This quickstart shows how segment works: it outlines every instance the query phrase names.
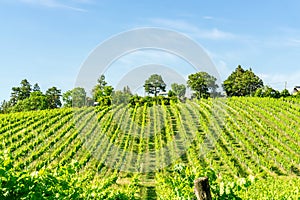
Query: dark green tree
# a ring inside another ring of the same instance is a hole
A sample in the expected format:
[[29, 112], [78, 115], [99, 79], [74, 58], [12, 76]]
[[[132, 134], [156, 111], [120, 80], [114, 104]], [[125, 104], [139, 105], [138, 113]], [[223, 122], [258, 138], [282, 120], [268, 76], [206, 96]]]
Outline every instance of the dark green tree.
[[184, 84], [180, 84], [174, 83], [172, 85], [171, 83], [171, 88], [172, 90], [178, 98], [181, 98], [185, 96], [186, 90], [186, 86]]
[[188, 80], [187, 83], [190, 88], [195, 91], [195, 94], [196, 98], [200, 99], [201, 98], [207, 98], [209, 97], [211, 93], [215, 93], [215, 92], [218, 87], [217, 83], [216, 85], [216, 81], [217, 79], [213, 76], [211, 75], [206, 72], [197, 72], [199, 73], [192, 74], [188, 76]]
[[269, 86], [265, 86], [261, 88], [259, 88], [257, 89], [254, 95], [254, 96], [259, 97], [267, 97], [276, 98], [280, 98], [281, 94], [280, 96], [280, 92], [274, 89]]
[[148, 94], [154, 94], [154, 96], [158, 96], [156, 95], [161, 91], [166, 91], [166, 85], [161, 76], [157, 74], [152, 74], [145, 82], [144, 86], [145, 90]]
[[41, 110], [47, 109], [49, 108], [48, 99], [42, 92], [38, 91], [30, 93], [30, 97], [23, 100], [18, 101], [18, 103], [14, 106], [12, 107], [12, 111], [17, 112], [24, 111]]
[[47, 90], [45, 95], [46, 95], [48, 103], [49, 108], [52, 109], [60, 107], [62, 104], [60, 99], [61, 95], [61, 90], [60, 90], [55, 87], [52, 87]]
[[62, 95], [65, 107], [82, 107], [86, 105], [86, 93], [85, 89], [80, 87], [77, 87], [73, 89], [68, 91]]
[[40, 89], [40, 85], [39, 87], [38, 83], [35, 83], [33, 87], [33, 91], [32, 89], [33, 92], [40, 91], [42, 91]]
[[258, 88], [264, 87], [263, 86], [263, 82], [258, 76], [253, 73], [251, 69], [249, 70], [245, 70], [239, 65], [236, 69], [223, 83], [223, 87], [228, 97], [229, 96], [249, 96], [254, 94]]
[[32, 90], [31, 87], [30, 83], [26, 80], [28, 79], [23, 79], [20, 84], [22, 86], [18, 87], [13, 87], [12, 89], [10, 103], [12, 106], [16, 104], [18, 101], [23, 100], [29, 97]]
[[286, 97], [291, 96], [290, 92], [286, 89], [285, 89], [281, 91], [280, 96], [282, 97]]

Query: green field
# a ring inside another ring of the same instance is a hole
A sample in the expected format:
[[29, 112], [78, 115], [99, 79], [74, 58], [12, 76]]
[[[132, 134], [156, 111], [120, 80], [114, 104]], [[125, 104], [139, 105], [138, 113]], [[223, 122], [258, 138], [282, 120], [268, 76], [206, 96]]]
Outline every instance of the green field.
[[[168, 105], [148, 105], [132, 108], [127, 106], [95, 107], [76, 109], [66, 108], [42, 111], [5, 114], [0, 115], [1, 189], [1, 198], [12, 199], [12, 198], [37, 199], [43, 198], [62, 199], [78, 198], [87, 199], [100, 199], [105, 198], [118, 199], [195, 199], [193, 191], [193, 179], [206, 174], [214, 181], [212, 186], [213, 196], [220, 199], [222, 194], [233, 194], [243, 199], [300, 199], [300, 101], [295, 99], [248, 98], [213, 99], [175, 103]], [[252, 179], [251, 185], [247, 182]]]

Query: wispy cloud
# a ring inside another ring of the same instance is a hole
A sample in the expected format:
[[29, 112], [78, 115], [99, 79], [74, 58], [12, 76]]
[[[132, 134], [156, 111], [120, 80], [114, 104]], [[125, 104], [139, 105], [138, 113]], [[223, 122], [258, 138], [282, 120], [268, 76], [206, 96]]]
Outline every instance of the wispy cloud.
[[[83, 12], [87, 12], [87, 10], [78, 7], [72, 6], [71, 6], [65, 3], [61, 3], [60, 1], [56, 0], [20, 0], [20, 2], [27, 4], [43, 6], [51, 8], [55, 8], [66, 9], [76, 11]], [[75, 0], [74, 3], [89, 3], [92, 1], [88, 0]]]
[[299, 47], [300, 45], [300, 39], [291, 38], [287, 40], [286, 45], [290, 46]]
[[261, 77], [266, 85], [269, 85], [274, 88], [277, 89], [281, 90], [284, 89], [285, 85], [286, 82], [287, 84], [287, 90], [288, 88], [291, 92], [293, 88], [293, 87], [300, 84], [299, 79], [300, 81], [300, 71], [295, 71], [297, 72], [287, 73], [283, 73], [279, 74], [275, 73], [271, 74], [258, 74], [259, 77]]
[[[156, 25], [168, 27], [174, 29], [180, 30], [186, 32], [191, 35], [197, 38], [201, 38], [215, 40], [224, 40], [235, 39], [237, 36], [235, 34], [219, 30], [218, 28], [208, 29], [201, 29], [194, 25], [182, 20], [173, 20], [157, 18], [153, 18], [155, 19], [150, 19], [150, 22]], [[208, 19], [213, 19], [212, 17], [208, 16], [205, 17]]]
[[206, 20], [210, 20], [215, 19], [211, 16], [203, 16], [202, 18]]

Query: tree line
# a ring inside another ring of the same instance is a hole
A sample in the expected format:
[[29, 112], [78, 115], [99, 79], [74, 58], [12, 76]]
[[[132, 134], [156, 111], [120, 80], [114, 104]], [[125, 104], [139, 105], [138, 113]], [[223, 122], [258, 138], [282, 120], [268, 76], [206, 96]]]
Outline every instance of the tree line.
[[134, 105], [138, 103], [152, 102], [155, 98], [158, 102], [165, 101], [166, 104], [171, 100], [177, 101], [178, 99], [184, 101], [187, 87], [193, 91], [191, 98], [195, 98], [199, 99], [203, 98], [229, 96], [227, 97], [238, 96], [247, 96], [268, 97], [277, 98], [291, 96], [287, 88], [280, 92], [270, 87], [264, 85], [262, 80], [251, 69], [245, 70], [239, 65], [228, 77], [222, 84], [225, 94], [217, 91], [220, 86], [216, 84], [217, 78], [205, 72], [199, 72], [189, 75], [186, 84], [172, 83], [170, 91], [166, 92], [167, 85], [163, 80], [162, 76], [157, 74], [152, 74], [145, 82], [143, 86], [147, 96], [141, 97], [137, 95], [133, 95], [128, 86], [124, 87], [122, 91], [115, 91], [113, 87], [107, 84], [105, 80], [105, 76], [101, 75], [98, 80], [92, 91], [92, 97], [88, 97], [84, 88], [78, 87], [61, 94], [61, 90], [56, 87], [48, 88], [44, 94], [36, 82], [33, 86], [25, 79], [21, 81], [20, 86], [12, 88], [10, 100], [1, 102], [0, 113], [4, 113], [24, 111], [51, 109], [58, 108], [62, 106], [67, 107], [78, 107], [98, 105], [107, 105], [124, 103]]
[[60, 99], [61, 95], [61, 90], [55, 87], [52, 87], [48, 89], [45, 93], [41, 92], [39, 85], [36, 82], [33, 86], [26, 80], [28, 79], [25, 79], [21, 81], [20, 86], [12, 88], [11, 96], [9, 100], [7, 101], [4, 100], [1, 104], [0, 111], [3, 113], [15, 112], [35, 110], [53, 109], [56, 108], [61, 107], [62, 104]]

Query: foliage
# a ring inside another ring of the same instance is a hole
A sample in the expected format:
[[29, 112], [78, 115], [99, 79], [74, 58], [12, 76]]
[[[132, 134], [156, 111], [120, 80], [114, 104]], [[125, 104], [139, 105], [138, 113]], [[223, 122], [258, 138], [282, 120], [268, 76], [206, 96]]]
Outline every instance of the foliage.
[[280, 98], [281, 96], [280, 92], [268, 86], [263, 86], [265, 87], [259, 88], [257, 89], [254, 95], [254, 96], [259, 97], [265, 97], [276, 98]]
[[45, 94], [42, 93], [38, 84], [36, 82], [34, 85], [32, 90], [31, 84], [26, 80], [28, 79], [25, 79], [21, 81], [21, 86], [19, 87], [14, 87], [12, 88], [11, 97], [9, 101], [3, 101], [1, 105], [0, 111], [1, 113], [18, 112], [25, 111], [40, 110], [57, 108], [61, 106], [60, 95], [61, 97], [61, 91], [55, 87], [52, 87], [47, 90]]
[[142, 97], [137, 95], [133, 95], [135, 96], [131, 96], [131, 99], [130, 97], [128, 106], [134, 108], [136, 106], [141, 107], [139, 106], [144, 106], [147, 102], [147, 106], [152, 106], [154, 103], [154, 101], [156, 105], [162, 105], [162, 104], [166, 105], [170, 105], [171, 102], [175, 102], [174, 103], [178, 102], [178, 101], [177, 97], [173, 96], [170, 97], [158, 96], [151, 97], [151, 96]]
[[287, 97], [291, 96], [290, 92], [286, 89], [285, 89], [281, 91], [280, 96], [283, 97]]
[[55, 87], [52, 87], [48, 89], [45, 94], [46, 96], [48, 101], [48, 105], [50, 109], [52, 109], [56, 108], [61, 107], [62, 104], [60, 99], [61, 95], [61, 90]]
[[[246, 190], [239, 191], [238, 194], [242, 199], [258, 199], [262, 200], [277, 199], [295, 199], [295, 200], [300, 198], [300, 190], [298, 186], [300, 185], [300, 181], [299, 177], [268, 177], [265, 179], [259, 179]], [[292, 189], [290, 188], [294, 188], [294, 190]]]
[[23, 100], [18, 101], [17, 104], [10, 108], [11, 111], [16, 112], [26, 111], [39, 110], [44, 110], [49, 108], [49, 100], [43, 93], [39, 91], [34, 91], [36, 92], [31, 92], [29, 97]]
[[63, 101], [65, 102], [64, 105], [66, 107], [82, 107], [86, 105], [86, 93], [85, 89], [80, 87], [73, 88], [75, 89], [70, 90], [63, 94]]
[[0, 111], [0, 113], [9, 113], [10, 111], [11, 105], [10, 101], [5, 101], [5, 100], [1, 102]]
[[166, 91], [166, 85], [161, 76], [161, 75], [156, 74], [152, 74], [145, 82], [144, 86], [145, 90], [148, 94], [154, 94], [154, 96], [158, 96], [156, 95], [161, 91]]
[[137, 186], [138, 185], [130, 184], [126, 190], [121, 190], [113, 191], [107, 190], [110, 186], [116, 183], [117, 178], [116, 176], [112, 176], [104, 181], [101, 185], [85, 185], [81, 184], [82, 180], [78, 176], [79, 164], [76, 160], [64, 166], [58, 166], [54, 169], [43, 169], [31, 172], [27, 170], [17, 171], [13, 166], [13, 158], [6, 152], [0, 156], [0, 199], [6, 200], [15, 199], [92, 199], [134, 199], [134, 192]]
[[112, 94], [112, 103], [117, 105], [122, 104], [128, 104], [131, 96], [132, 96], [132, 94], [129, 87], [128, 86], [123, 88], [123, 91], [114, 91]]
[[94, 87], [92, 93], [93, 93], [93, 97], [94, 101], [99, 102], [99, 103], [101, 106], [106, 105], [108, 106], [111, 105], [112, 101], [111, 96], [113, 92], [113, 88], [112, 86], [108, 86], [106, 81], [105, 80], [105, 76], [103, 75], [102, 74], [98, 80], [97, 79], [97, 83]]
[[[151, 96], [146, 98], [137, 97], [143, 106], [136, 105], [132, 108], [123, 105], [88, 108], [66, 108], [38, 111], [0, 114], [0, 154], [4, 152], [0, 160], [0, 199], [8, 198], [23, 199], [43, 199], [46, 194], [48, 199], [70, 199], [74, 198], [89, 199], [148, 199], [153, 194], [162, 199], [195, 199], [193, 188], [193, 180], [202, 176], [209, 176], [213, 198], [226, 199], [299, 199], [299, 193], [299, 137], [300, 98], [289, 97], [276, 99], [272, 98], [240, 97], [193, 100], [188, 100], [184, 103], [175, 103], [171, 100], [168, 106], [163, 100], [160, 106]], [[138, 174], [137, 178], [140, 182], [134, 179], [135, 174], [126, 172], [126, 166], [131, 162], [148, 170], [149, 164], [159, 169], [154, 172]], [[111, 150], [112, 144], [121, 150], [115, 158]], [[166, 166], [166, 160], [176, 160], [177, 165]], [[250, 186], [251, 174], [255, 174], [256, 179]], [[150, 152], [156, 153], [148, 157], [142, 158]], [[148, 184], [156, 187], [147, 191]], [[134, 131], [137, 135], [127, 134]], [[177, 155], [182, 148], [183, 154]], [[164, 147], [167, 151], [161, 152]], [[121, 166], [125, 170], [120, 171]], [[19, 194], [20, 198], [14, 196]]]
[[215, 93], [218, 86], [216, 83], [216, 79], [217, 80], [214, 76], [210, 75], [206, 72], [197, 72], [199, 73], [192, 74], [188, 76], [188, 80], [187, 83], [190, 88], [195, 91], [195, 95], [197, 99], [203, 98], [207, 98], [209, 97], [211, 93]]
[[223, 86], [223, 87], [225, 91], [228, 96], [250, 96], [254, 94], [257, 89], [263, 87], [263, 82], [258, 76], [253, 73], [251, 69], [249, 70], [245, 70], [239, 65], [234, 72], [232, 72], [230, 76], [224, 81]]
[[157, 178], [158, 182], [157, 186], [157, 190], [160, 194], [165, 195], [160, 199], [192, 199], [195, 197], [194, 190], [194, 180], [200, 177], [208, 177], [211, 191], [213, 199], [241, 199], [237, 194], [238, 191], [244, 190], [251, 185], [251, 184], [255, 179], [251, 176], [248, 178], [242, 178], [235, 181], [227, 181], [222, 179], [222, 177], [217, 175], [215, 171], [211, 168], [201, 169], [197, 167], [192, 167], [181, 163], [176, 164], [171, 172], [164, 174], [157, 174]]
[[171, 88], [172, 90], [178, 98], [181, 98], [185, 96], [186, 90], [186, 86], [183, 84], [173, 83], [172, 85], [171, 83]]
[[12, 90], [10, 102], [11, 106], [15, 105], [18, 101], [23, 100], [29, 97], [30, 95], [31, 89], [32, 91], [30, 83], [26, 80], [28, 79], [25, 79], [20, 82], [21, 86], [19, 87], [13, 87]]
[[34, 92], [41, 92], [40, 85], [39, 87], [38, 83], [35, 83], [32, 90]]

